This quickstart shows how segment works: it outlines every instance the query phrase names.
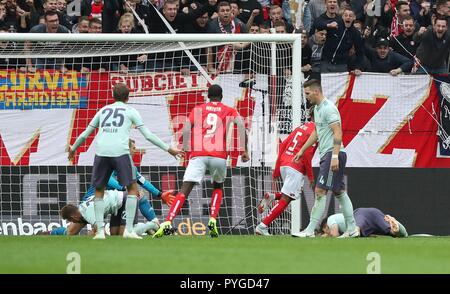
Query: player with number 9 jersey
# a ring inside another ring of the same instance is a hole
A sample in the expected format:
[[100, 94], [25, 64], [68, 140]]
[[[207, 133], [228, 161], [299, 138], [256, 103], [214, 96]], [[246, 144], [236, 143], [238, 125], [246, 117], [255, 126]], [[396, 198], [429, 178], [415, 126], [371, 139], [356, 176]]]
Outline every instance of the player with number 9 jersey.
[[238, 113], [236, 109], [229, 107], [222, 103], [222, 88], [218, 85], [211, 85], [208, 90], [208, 97], [211, 101], [193, 108], [183, 129], [183, 143], [185, 150], [189, 150], [191, 153], [190, 159], [183, 178], [183, 183], [180, 190], [172, 204], [165, 222], [161, 224], [160, 228], [154, 235], [154, 237], [161, 237], [170, 233], [172, 229], [172, 222], [176, 215], [178, 215], [185, 201], [195, 184], [201, 183], [206, 171], [209, 170], [213, 187], [211, 203], [210, 218], [208, 225], [211, 237], [218, 237], [218, 232], [216, 219], [219, 213], [223, 195], [223, 184], [225, 180], [227, 170], [226, 166], [227, 150], [226, 145], [228, 129], [231, 123], [236, 123], [238, 130], [239, 142], [245, 141], [245, 147], [237, 149], [243, 149], [241, 158], [243, 162], [250, 160], [247, 153], [247, 136], [242, 118]]

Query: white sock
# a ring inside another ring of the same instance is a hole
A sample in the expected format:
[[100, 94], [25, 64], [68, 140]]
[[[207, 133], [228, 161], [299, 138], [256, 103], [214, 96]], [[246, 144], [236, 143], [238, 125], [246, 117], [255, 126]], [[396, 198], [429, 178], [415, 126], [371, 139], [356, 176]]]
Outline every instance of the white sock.
[[95, 197], [94, 200], [94, 207], [95, 219], [95, 223], [97, 227], [97, 233], [101, 233], [104, 229], [104, 212], [105, 208], [103, 198], [99, 198]]
[[134, 195], [128, 195], [127, 198], [125, 207], [126, 215], [126, 230], [129, 232], [133, 231], [134, 221], [136, 212], [137, 204], [137, 197]]

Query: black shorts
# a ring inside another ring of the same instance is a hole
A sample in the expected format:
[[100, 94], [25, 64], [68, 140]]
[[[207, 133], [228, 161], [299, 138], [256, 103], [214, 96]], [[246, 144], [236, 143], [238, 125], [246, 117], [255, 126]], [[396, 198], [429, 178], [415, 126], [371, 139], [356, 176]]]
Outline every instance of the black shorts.
[[347, 157], [345, 152], [339, 152], [338, 158], [339, 160], [339, 170], [335, 172], [331, 171], [331, 167], [332, 151], [325, 154], [320, 160], [320, 168], [318, 178], [316, 185], [320, 188], [333, 191], [333, 192], [338, 193], [343, 190], [345, 190], [344, 174], [344, 170], [346, 165]]
[[[121, 208], [118, 210], [116, 215], [111, 215], [110, 222], [110, 227], [116, 227], [125, 226], [126, 224], [126, 210], [125, 210], [127, 198], [127, 194], [128, 193], [124, 192], [123, 200]], [[138, 220], [138, 206], [137, 204], [136, 209], [134, 221], [133, 225], [137, 224]]]
[[118, 157], [107, 157], [99, 156], [95, 155], [91, 182], [92, 186], [98, 189], [106, 187], [106, 185], [114, 169], [117, 173], [118, 180], [121, 185], [125, 187], [128, 186], [134, 182], [136, 182], [136, 169], [129, 154], [125, 154]]

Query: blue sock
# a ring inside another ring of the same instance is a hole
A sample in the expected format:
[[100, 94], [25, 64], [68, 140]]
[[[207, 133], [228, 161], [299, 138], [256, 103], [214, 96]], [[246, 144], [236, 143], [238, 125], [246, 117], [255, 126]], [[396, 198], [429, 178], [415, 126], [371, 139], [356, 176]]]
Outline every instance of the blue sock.
[[53, 229], [50, 233], [50, 235], [66, 235], [67, 233], [67, 229], [64, 227], [60, 227]]
[[139, 201], [139, 209], [142, 215], [149, 221], [154, 220], [152, 219], [156, 218], [156, 215], [152, 206], [151, 205], [147, 196], [143, 196]]

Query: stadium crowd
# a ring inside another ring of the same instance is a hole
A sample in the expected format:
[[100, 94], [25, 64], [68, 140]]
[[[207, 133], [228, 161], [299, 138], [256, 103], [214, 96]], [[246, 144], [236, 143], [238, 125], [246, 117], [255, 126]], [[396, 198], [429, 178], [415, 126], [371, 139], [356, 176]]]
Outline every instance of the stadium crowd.
[[[450, 43], [450, 35], [447, 30], [450, 13], [450, 0], [314, 0], [304, 1], [297, 9], [288, 0], [233, 0], [229, 2], [216, 0], [6, 0], [0, 0], [0, 33], [17, 32], [46, 33], [170, 33], [172, 28], [176, 33], [302, 33], [302, 70], [306, 76], [320, 78], [320, 73], [351, 71], [357, 75], [367, 71], [389, 73], [394, 76], [403, 73], [424, 73], [437, 74], [448, 73], [448, 62]], [[39, 60], [25, 61], [4, 59], [0, 58], [0, 68], [17, 66], [24, 70], [31, 70], [60, 66], [84, 71], [97, 70], [119, 70], [123, 72], [166, 69], [188, 71], [193, 69], [191, 62], [182, 52], [171, 52], [107, 58], [89, 57], [70, 61], [52, 62]], [[211, 73], [235, 71], [250, 65], [242, 61], [248, 58], [248, 43], [225, 50], [218, 49], [213, 53], [198, 50], [193, 52], [203, 66]], [[80, 1], [79, 11], [74, 10], [74, 1]], [[69, 16], [78, 11], [78, 16]], [[220, 64], [217, 60], [227, 60]]]

